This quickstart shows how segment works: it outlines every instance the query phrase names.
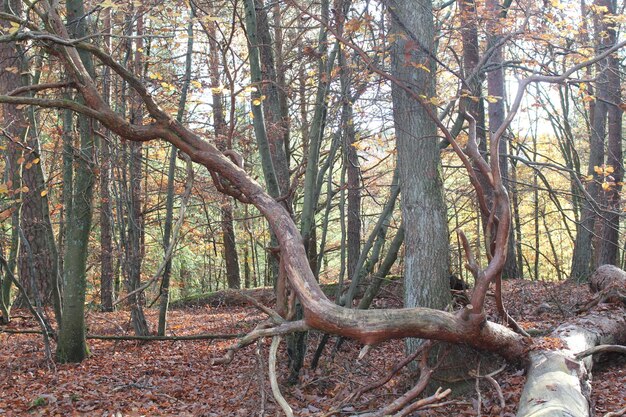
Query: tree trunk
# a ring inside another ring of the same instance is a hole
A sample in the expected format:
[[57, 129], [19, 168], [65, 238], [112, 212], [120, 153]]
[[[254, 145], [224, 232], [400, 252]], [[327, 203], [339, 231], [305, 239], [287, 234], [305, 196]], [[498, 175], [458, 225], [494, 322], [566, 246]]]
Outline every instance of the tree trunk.
[[[606, 61], [608, 103], [607, 116], [607, 141], [606, 170], [614, 169], [612, 173], [607, 172], [605, 180], [609, 188], [603, 193], [607, 211], [602, 218], [602, 233], [597, 256], [597, 266], [605, 264], [617, 265], [619, 257], [619, 247], [620, 199], [621, 183], [623, 176], [622, 145], [622, 110], [619, 106], [621, 102], [621, 78], [618, 57], [610, 54]], [[613, 45], [617, 42], [616, 27], [608, 21], [603, 21], [608, 42], [608, 47]], [[615, 14], [614, 2], [609, 0], [597, 0], [596, 5], [607, 8], [608, 16]]]
[[[356, 269], [360, 253], [361, 235], [361, 203], [360, 164], [357, 150], [355, 146], [356, 138], [353, 116], [352, 72], [347, 53], [344, 48], [339, 50], [339, 60], [342, 106], [342, 118], [344, 122], [343, 135], [344, 164], [346, 164], [347, 178], [347, 274], [349, 280], [353, 280], [358, 272]], [[349, 10], [351, 1], [345, 0], [339, 5], [340, 11], [341, 28], [339, 33], [343, 33], [343, 23]]]
[[[102, 311], [107, 312], [113, 311], [114, 280], [113, 273], [113, 242], [112, 238], [113, 230], [113, 216], [111, 204], [111, 199], [110, 184], [112, 179], [111, 172], [111, 153], [110, 144], [111, 136], [108, 131], [107, 138], [101, 141], [100, 166], [100, 208], [101, 258], [100, 284], [101, 306]], [[111, 71], [109, 67], [105, 67], [103, 77], [103, 95], [106, 102], [110, 105], [111, 91]], [[104, 30], [106, 34], [111, 34], [111, 9], [107, 8], [102, 12], [105, 13], [104, 23], [105, 27]], [[107, 50], [110, 50], [111, 44], [110, 37], [106, 36], [104, 40]]]
[[[206, 28], [209, 35], [209, 45], [210, 49], [209, 54], [210, 78], [212, 87], [213, 119], [217, 147], [223, 152], [233, 148], [232, 139], [226, 128], [226, 122], [223, 105], [224, 101], [223, 95], [219, 89], [220, 83], [219, 72], [219, 46], [216, 40], [216, 22], [209, 22]], [[221, 205], [221, 220], [222, 238], [224, 249], [224, 256], [226, 267], [227, 282], [229, 288], [241, 288], [239, 261], [236, 245], [235, 227], [233, 221], [233, 206], [231, 197], [223, 195]]]
[[[402, 198], [402, 212], [405, 229], [405, 307], [417, 306], [442, 309], [450, 302], [447, 215], [443, 195], [440, 160], [436, 126], [424, 107], [394, 83], [392, 87], [393, 111]], [[389, 2], [388, 9], [391, 15], [391, 32], [396, 40], [392, 47], [392, 75], [401, 81], [411, 85], [417, 94], [432, 98], [435, 94], [434, 76], [435, 64], [428, 54], [423, 52], [423, 47], [432, 54], [434, 38], [431, 0], [412, 1], [396, 0]], [[407, 339], [407, 347], [411, 352], [418, 346], [419, 340]], [[428, 70], [416, 69], [416, 65], [423, 65]]]
[[[587, 280], [590, 274], [594, 248], [592, 246], [597, 217], [594, 206], [600, 199], [601, 191], [601, 185], [604, 181], [604, 172], [602, 168], [604, 161], [604, 138], [606, 134], [606, 120], [608, 109], [609, 92], [608, 87], [608, 58], [597, 62], [596, 67], [596, 75], [595, 90], [597, 98], [594, 103], [592, 114], [589, 161], [587, 174], [592, 180], [587, 183], [587, 192], [595, 202], [584, 200], [582, 209], [581, 220], [577, 226], [577, 230], [572, 261], [571, 278], [579, 282]], [[610, 46], [611, 39], [602, 35], [607, 26], [602, 21], [602, 17], [595, 14], [594, 18], [596, 37], [596, 54]]]
[[[143, 147], [141, 142], [130, 142], [129, 170], [130, 176], [130, 189], [128, 205], [128, 242], [127, 253], [128, 267], [127, 288], [130, 293], [141, 286], [141, 273], [143, 253], [142, 248], [142, 238], [144, 221], [141, 208], [142, 196], [142, 158]], [[131, 319], [136, 336], [145, 336], [149, 334], [149, 328], [143, 311], [144, 295], [140, 293], [130, 297]], [[134, 64], [135, 73], [140, 74], [144, 72], [142, 55], [143, 45], [143, 18], [140, 12], [136, 22], [136, 30], [137, 34]], [[143, 116], [142, 104], [139, 97], [133, 93], [131, 97], [131, 113], [130, 117], [133, 123], [142, 124]], [[132, 48], [131, 41], [128, 48]]]
[[[19, 210], [14, 206], [10, 211], [11, 223], [11, 236], [8, 257], [8, 271], [3, 271], [2, 282], [0, 289], [0, 311], [2, 315], [2, 321], [7, 324], [10, 320], [11, 296], [12, 281], [10, 277], [16, 270], [19, 245]], [[8, 42], [0, 44], [0, 91], [10, 91], [21, 86], [20, 77], [17, 71], [10, 71], [6, 69], [12, 67], [19, 68], [19, 62], [15, 43]], [[7, 194], [12, 190], [20, 188], [20, 172], [17, 162], [20, 152], [16, 143], [8, 141], [5, 153], [5, 170], [2, 187], [6, 187]], [[8, 104], [3, 104], [0, 109], [3, 122], [7, 134], [19, 138], [23, 137], [26, 126], [26, 121], [22, 110], [18, 109], [16, 105]], [[1, 24], [4, 30], [8, 30], [9, 24], [3, 20]], [[4, 3], [1, 11], [8, 12], [8, 4]], [[19, 192], [13, 197], [19, 199]]]
[[[68, 215], [68, 227], [64, 261], [64, 281], [65, 285], [62, 322], [59, 331], [57, 351], [57, 360], [61, 362], [80, 362], [88, 356], [88, 349], [85, 337], [84, 307], [85, 302], [88, 243], [92, 218], [92, 197], [95, 180], [93, 172], [94, 140], [93, 121], [83, 115], [79, 115], [78, 120], [81, 147], [79, 156], [75, 162], [77, 166], [73, 188], [73, 200], [72, 211]], [[83, 0], [69, 0], [66, 4], [68, 22], [74, 22], [69, 29], [77, 38], [84, 37], [86, 33], [84, 19], [79, 18], [85, 15]], [[87, 71], [93, 76], [93, 63], [89, 54], [82, 54], [81, 60]]]
[[[488, 46], [495, 49], [490, 60], [490, 64], [497, 67], [488, 72], [487, 76], [489, 128], [490, 135], [493, 135], [504, 122], [505, 112], [505, 87], [503, 46], [495, 47], [502, 39], [500, 32], [502, 25], [499, 18], [503, 12], [500, 8], [499, 0], [488, 0], [486, 4], [491, 13], [490, 19], [488, 22]], [[502, 275], [503, 278], [518, 278], [520, 274], [517, 267], [516, 250], [514, 232], [512, 227], [509, 234], [507, 258]], [[508, 141], [505, 136], [499, 141], [499, 160], [502, 179], [507, 191], [511, 191], [511, 185], [509, 181], [508, 166]]]
[[[165, 336], [167, 325], [167, 316], [170, 297], [169, 293], [173, 251], [169, 254], [172, 236], [174, 200], [174, 190], [175, 174], [177, 155], [177, 150], [172, 146], [170, 150], [167, 183], [166, 210], [166, 215], [164, 229], [163, 244], [165, 260], [165, 264], [161, 283], [159, 317], [157, 334], [160, 336]], [[185, 73], [178, 108], [177, 119], [180, 123], [183, 121], [189, 87], [191, 80], [192, 61], [194, 36], [193, 35], [193, 22], [194, 14], [192, 11], [187, 29], [187, 45], [185, 69]], [[178, 237], [174, 235], [174, 240]]]

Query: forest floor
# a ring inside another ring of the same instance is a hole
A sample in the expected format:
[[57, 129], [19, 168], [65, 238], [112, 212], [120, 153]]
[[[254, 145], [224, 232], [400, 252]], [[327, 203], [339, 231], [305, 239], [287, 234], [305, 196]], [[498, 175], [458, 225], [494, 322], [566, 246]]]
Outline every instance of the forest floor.
[[[90, 340], [91, 357], [80, 364], [50, 366], [44, 358], [42, 338], [35, 334], [10, 334], [0, 332], [0, 416], [220, 416], [278, 416], [267, 376], [267, 356], [270, 340], [261, 343], [262, 355], [256, 355], [256, 344], [239, 351], [230, 365], [210, 366], [210, 359], [221, 356], [233, 340], [165, 341], [151, 342]], [[281, 390], [297, 416], [348, 415], [377, 408], [391, 401], [408, 388], [411, 375], [408, 370], [400, 371], [385, 387], [366, 394], [356, 403], [341, 404], [341, 400], [359, 388], [386, 375], [403, 356], [403, 343], [399, 341], [386, 342], [373, 349], [361, 360], [357, 360], [362, 345], [348, 340], [336, 351], [332, 338], [317, 369], [310, 370], [310, 360], [320, 335], [313, 332], [310, 336], [309, 354], [298, 385], [290, 387], [282, 385]], [[587, 287], [566, 283], [546, 283], [516, 280], [505, 282], [508, 310], [525, 328], [548, 331], [571, 316], [575, 305], [590, 297]], [[506, 406], [502, 411], [495, 386], [483, 380], [465, 395], [450, 398], [443, 406], [424, 411], [419, 416], [513, 416], [525, 379], [523, 369], [508, 366], [494, 377], [502, 391]], [[206, 306], [173, 310], [170, 315], [169, 333], [176, 335], [190, 335], [202, 333], [241, 333], [250, 331], [263, 316], [255, 307], [239, 306]], [[597, 416], [626, 407], [626, 362], [623, 357], [594, 367], [592, 401]], [[111, 313], [89, 312], [87, 320], [89, 334], [132, 334], [127, 311]], [[38, 329], [26, 311], [14, 311], [16, 318], [6, 329]], [[402, 304], [397, 290], [387, 288], [382, 304], [392, 307]], [[279, 376], [288, 375], [283, 342], [279, 354]], [[147, 315], [152, 328], [157, 324], [156, 311], [148, 310]], [[328, 413], [340, 404], [339, 413]]]

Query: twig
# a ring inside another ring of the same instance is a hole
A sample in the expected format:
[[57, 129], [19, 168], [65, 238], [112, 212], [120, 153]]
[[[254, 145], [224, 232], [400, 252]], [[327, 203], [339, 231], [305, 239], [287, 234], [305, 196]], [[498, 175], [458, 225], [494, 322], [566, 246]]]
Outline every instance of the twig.
[[293, 417], [293, 412], [291, 408], [281, 393], [278, 384], [276, 370], [276, 359], [278, 347], [281, 340], [281, 336], [273, 336], [272, 343], [270, 348], [269, 361], [269, 374], [271, 387], [273, 395], [275, 399], [285, 413], [286, 417]]
[[426, 407], [427, 406], [431, 406], [428, 408], [433, 408], [432, 406], [435, 403], [440, 401], [446, 397], [453, 391], [448, 388], [444, 392], [440, 386], [433, 395], [415, 402], [400, 412], [394, 415], [394, 417], [403, 417], [408, 415], [413, 412]]
[[502, 390], [497, 381], [492, 377], [488, 375], [484, 377], [494, 388], [495, 389], [497, 394], [500, 401], [500, 409], [501, 407], [500, 415], [503, 415], [506, 405]]

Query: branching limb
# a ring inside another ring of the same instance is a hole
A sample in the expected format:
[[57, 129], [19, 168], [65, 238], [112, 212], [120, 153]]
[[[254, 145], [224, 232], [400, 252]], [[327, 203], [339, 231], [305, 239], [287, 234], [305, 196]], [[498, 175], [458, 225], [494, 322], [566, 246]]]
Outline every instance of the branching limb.
[[211, 365], [223, 364], [227, 364], [231, 362], [234, 357], [235, 352], [244, 347], [249, 345], [258, 339], [263, 337], [280, 336], [296, 332], [308, 331], [311, 327], [307, 325], [303, 319], [298, 321], [286, 322], [274, 327], [269, 327], [268, 323], [261, 323], [251, 332], [246, 335], [237, 343], [228, 348], [226, 354], [221, 358], [216, 358], [211, 360]]

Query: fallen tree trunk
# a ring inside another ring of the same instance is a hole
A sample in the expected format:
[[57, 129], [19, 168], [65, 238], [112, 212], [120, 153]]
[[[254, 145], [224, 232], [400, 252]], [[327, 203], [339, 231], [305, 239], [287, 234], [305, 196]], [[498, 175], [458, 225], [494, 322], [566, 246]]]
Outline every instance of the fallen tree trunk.
[[[524, 389], [519, 404], [517, 417], [561, 416], [566, 417], [586, 417], [591, 415], [589, 399], [590, 389], [590, 377], [593, 361], [591, 356], [578, 360], [576, 355], [602, 344], [612, 344], [619, 345], [626, 344], [626, 310], [619, 308], [593, 312], [562, 325], [552, 332], [547, 340], [563, 344], [563, 348], [555, 350], [539, 350], [529, 354], [530, 364]], [[603, 265], [591, 277], [591, 289], [602, 292], [616, 284], [615, 277], [626, 277], [626, 273], [613, 266]]]
[[626, 289], [626, 272], [615, 266], [606, 264], [599, 267], [596, 270], [589, 279], [589, 283], [591, 291], [596, 292], [600, 292], [613, 287], [616, 287], [623, 290]]

